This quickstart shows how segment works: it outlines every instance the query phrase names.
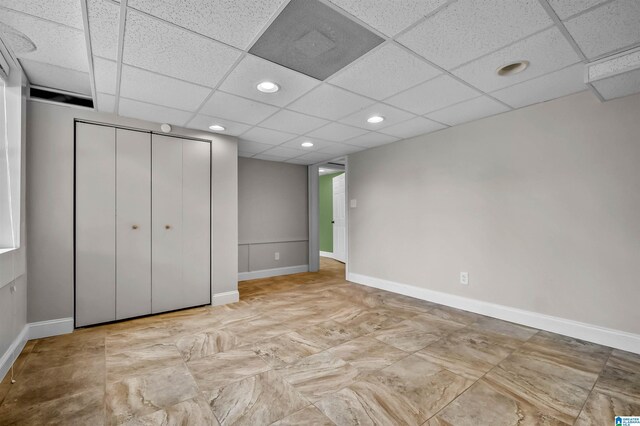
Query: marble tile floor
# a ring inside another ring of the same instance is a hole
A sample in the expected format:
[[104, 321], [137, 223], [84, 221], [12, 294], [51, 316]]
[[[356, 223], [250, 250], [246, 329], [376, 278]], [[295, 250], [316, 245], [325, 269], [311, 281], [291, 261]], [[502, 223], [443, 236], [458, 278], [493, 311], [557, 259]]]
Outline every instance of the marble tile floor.
[[15, 385], [6, 377], [0, 384], [0, 425], [118, 425], [447, 425], [612, 425], [614, 415], [640, 415], [640, 356], [578, 340], [346, 282], [343, 264], [323, 258], [321, 271], [240, 283], [241, 301], [231, 305], [193, 309], [83, 329], [68, 335], [29, 341], [15, 365]]

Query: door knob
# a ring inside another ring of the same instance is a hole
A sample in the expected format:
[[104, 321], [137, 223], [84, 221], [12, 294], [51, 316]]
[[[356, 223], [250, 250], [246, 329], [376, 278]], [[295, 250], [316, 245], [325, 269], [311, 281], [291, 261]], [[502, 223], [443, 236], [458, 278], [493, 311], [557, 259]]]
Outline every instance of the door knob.
[[132, 229], [134, 230], [138, 229], [138, 225], [134, 225], [136, 224], [132, 225]]
[[333, 220], [330, 222], [333, 224], [335, 224], [335, 221]]
[[171, 229], [171, 226], [167, 224], [166, 226], [165, 224], [165, 229], [168, 229], [166, 230]]

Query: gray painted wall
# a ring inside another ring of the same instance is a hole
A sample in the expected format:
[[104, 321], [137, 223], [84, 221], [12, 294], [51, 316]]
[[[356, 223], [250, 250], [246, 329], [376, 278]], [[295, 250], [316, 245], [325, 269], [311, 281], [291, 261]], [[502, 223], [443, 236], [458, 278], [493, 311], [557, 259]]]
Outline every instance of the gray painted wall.
[[[29, 275], [28, 298], [28, 318], [30, 322], [73, 317], [73, 142], [74, 118], [78, 118], [151, 130], [159, 130], [158, 124], [80, 109], [28, 101], [27, 146], [27, 203], [28, 207], [27, 222], [30, 231], [28, 237], [28, 269]], [[212, 139], [212, 285], [214, 294], [237, 291], [237, 140], [231, 137], [173, 127], [175, 134]]]
[[[571, 96], [351, 155], [349, 159], [349, 195], [357, 200], [357, 208], [349, 210], [349, 259], [351, 272], [634, 333], [640, 333], [640, 312], [637, 308], [640, 278], [640, 94], [602, 104], [588, 91]], [[470, 272], [470, 286], [459, 285], [459, 271]]]
[[[304, 265], [308, 264], [308, 231], [307, 166], [297, 165], [239, 157], [238, 163], [239, 250], [239, 272], [253, 271], [291, 266]], [[280, 253], [280, 260], [275, 260], [275, 252]]]

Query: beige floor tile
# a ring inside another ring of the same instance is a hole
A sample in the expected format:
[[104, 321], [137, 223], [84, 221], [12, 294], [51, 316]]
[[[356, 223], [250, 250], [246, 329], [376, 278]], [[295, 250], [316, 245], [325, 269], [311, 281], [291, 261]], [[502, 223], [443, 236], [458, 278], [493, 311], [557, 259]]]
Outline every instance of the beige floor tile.
[[372, 336], [381, 341], [404, 351], [409, 352], [415, 352], [437, 341], [443, 337], [451, 333], [464, 327], [464, 325], [456, 323], [428, 314], [420, 314], [411, 318], [373, 333]]
[[560, 364], [598, 374], [603, 368], [611, 352], [611, 348], [573, 338], [544, 331], [541, 331], [532, 337], [521, 347], [521, 351], [535, 354], [536, 357], [545, 359], [551, 362], [556, 362]]
[[328, 395], [315, 404], [324, 414], [337, 424], [356, 424], [371, 425], [375, 424], [392, 425], [397, 424], [420, 425], [439, 411], [470, 386], [473, 382], [450, 372], [415, 356], [411, 355], [384, 369], [370, 374], [366, 380], [357, 382], [337, 393]]
[[594, 389], [598, 392], [613, 396], [619, 396], [636, 399], [640, 399], [640, 370], [632, 371], [627, 371], [611, 367], [605, 367], [599, 377]]
[[210, 393], [209, 400], [210, 406], [222, 425], [267, 425], [301, 409], [310, 404], [293, 387], [273, 371], [268, 371], [225, 386]]
[[214, 415], [207, 401], [202, 397], [196, 397], [171, 406], [165, 409], [159, 410], [145, 416], [129, 418], [123, 425], [130, 426], [176, 426], [180, 425], [207, 426], [219, 426], [219, 422]]
[[335, 347], [328, 350], [331, 354], [348, 362], [362, 373], [378, 370], [386, 367], [408, 356], [409, 354], [396, 348], [371, 337], [363, 336]]
[[157, 344], [139, 348], [106, 355], [106, 360], [107, 382], [111, 382], [118, 381], [130, 376], [137, 375], [142, 375], [155, 370], [159, 370], [171, 367], [178, 367], [182, 365], [183, 361], [179, 351], [174, 345], [168, 344]]
[[640, 394], [638, 399], [627, 398], [623, 396], [614, 396], [598, 392], [594, 390], [591, 393], [575, 424], [577, 426], [599, 426], [608, 424], [613, 425], [615, 416], [637, 416], [640, 411]]
[[510, 393], [516, 397], [527, 401], [543, 412], [565, 423], [572, 423], [579, 413], [585, 401], [597, 378], [597, 374], [575, 369], [524, 353], [516, 352], [485, 375], [484, 380], [494, 388], [498, 388]]
[[611, 353], [610, 357], [607, 363], [607, 366], [631, 372], [636, 372], [640, 371], [640, 354], [636, 354], [616, 349], [614, 349]]
[[474, 322], [470, 327], [478, 329], [485, 332], [489, 332], [514, 338], [519, 340], [526, 341], [538, 332], [538, 330], [494, 318], [486, 317], [481, 317], [478, 321]]
[[273, 367], [281, 367], [322, 351], [324, 347], [305, 337], [296, 332], [293, 332], [258, 342], [252, 346], [252, 350], [270, 365]]
[[185, 366], [183, 364], [178, 367], [170, 367], [163, 370], [156, 370], [143, 375], [133, 376], [107, 385], [105, 397], [108, 421], [112, 423], [117, 423], [127, 421], [133, 417], [140, 417], [162, 409], [168, 408], [178, 403], [198, 396], [199, 391], [195, 381]]
[[469, 379], [477, 380], [508, 356], [523, 343], [519, 341], [505, 336], [481, 332], [477, 330], [464, 328], [450, 334], [419, 351], [416, 355]]
[[297, 333], [309, 340], [313, 341], [317, 344], [327, 348], [335, 346], [353, 339], [359, 337], [361, 332], [357, 329], [355, 329], [348, 325], [342, 324], [332, 320], [330, 320], [297, 330]]
[[240, 340], [235, 334], [227, 330], [216, 330], [212, 331], [186, 335], [177, 340], [176, 345], [184, 360], [187, 361], [198, 359], [221, 352], [229, 351], [240, 345]]
[[41, 403], [25, 404], [18, 406], [0, 406], [0, 425], [40, 425], [44, 424], [51, 425], [102, 425], [105, 417], [104, 406], [104, 388], [99, 388], [83, 392], [64, 396]]
[[335, 424], [329, 419], [313, 405], [309, 405], [301, 410], [294, 413], [274, 423], [273, 426], [332, 426]]
[[55, 367], [32, 372], [27, 368], [17, 379], [16, 384], [12, 385], [3, 403], [3, 407], [7, 406], [16, 407], [42, 403], [74, 394], [83, 393], [91, 390], [104, 389], [105, 377], [105, 367], [103, 359], [92, 359], [59, 367]]
[[328, 394], [336, 392], [352, 383], [359, 373], [357, 369], [345, 361], [332, 355], [327, 352], [323, 352], [310, 356], [288, 366], [277, 369], [278, 373], [305, 397], [312, 402], [316, 401]]
[[429, 426], [449, 425], [470, 426], [484, 425], [499, 426], [510, 426], [514, 425], [523, 426], [563, 425], [567, 424], [545, 414], [524, 399], [515, 397], [507, 393], [503, 393], [481, 380], [453, 401], [428, 422]]
[[270, 366], [261, 358], [251, 350], [245, 349], [238, 349], [201, 358], [187, 363], [187, 366], [193, 375], [202, 391], [210, 391], [226, 385], [260, 373], [269, 370]]

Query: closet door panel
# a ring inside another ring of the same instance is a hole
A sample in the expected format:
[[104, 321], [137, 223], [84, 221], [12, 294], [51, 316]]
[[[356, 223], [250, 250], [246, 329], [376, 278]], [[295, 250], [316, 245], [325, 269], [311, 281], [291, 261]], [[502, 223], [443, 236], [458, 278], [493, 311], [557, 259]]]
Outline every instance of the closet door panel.
[[76, 188], [75, 213], [75, 290], [76, 308], [75, 312], [76, 326], [82, 326], [115, 320], [116, 236], [115, 204], [116, 198], [116, 156], [115, 129], [110, 127], [76, 123], [76, 163], [75, 184]]
[[151, 314], [151, 135], [147, 133], [121, 129], [116, 129], [116, 214], [117, 218], [116, 249], [116, 319], [120, 319]]
[[183, 258], [183, 284], [185, 299], [185, 306], [201, 305], [210, 303], [210, 161], [211, 143], [188, 140], [183, 140], [183, 147]]
[[182, 287], [182, 202], [182, 140], [160, 135], [152, 135], [152, 295], [152, 312], [156, 313], [185, 307], [184, 300], [185, 296]]

